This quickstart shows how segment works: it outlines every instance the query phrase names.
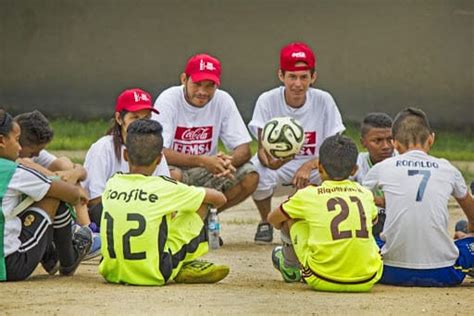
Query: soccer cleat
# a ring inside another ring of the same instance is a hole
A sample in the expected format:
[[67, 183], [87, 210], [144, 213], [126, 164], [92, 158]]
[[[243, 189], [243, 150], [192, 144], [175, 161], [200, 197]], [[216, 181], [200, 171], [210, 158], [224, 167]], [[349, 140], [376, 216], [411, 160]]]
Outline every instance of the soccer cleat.
[[101, 255], [101, 241], [100, 234], [96, 233], [93, 233], [92, 242], [91, 248], [90, 249], [86, 256], [84, 257], [83, 261], [84, 261], [92, 259]]
[[285, 266], [284, 261], [283, 253], [282, 250], [282, 246], [278, 246], [273, 249], [272, 254], [272, 259], [273, 265], [281, 274], [284, 281], [289, 283], [294, 282], [300, 282], [301, 280], [301, 272], [299, 268], [297, 267], [289, 267]]
[[199, 283], [214, 283], [218, 282], [223, 279], [228, 275], [229, 271], [229, 267], [224, 265], [217, 265], [213, 263], [199, 260], [195, 260], [184, 264], [178, 273], [174, 280], [177, 283], [184, 283], [188, 284]]
[[254, 240], [256, 244], [268, 244], [272, 242], [273, 238], [273, 227], [271, 224], [267, 223], [259, 223], [257, 229], [257, 231], [255, 235]]
[[59, 269], [61, 275], [68, 276], [72, 276], [76, 270], [80, 263], [89, 252], [92, 245], [92, 232], [89, 227], [83, 226], [76, 230], [73, 236], [72, 240], [73, 246], [77, 255], [76, 260], [71, 266], [67, 267], [60, 266]]
[[59, 269], [59, 260], [56, 248], [53, 242], [51, 242], [51, 244], [47, 247], [42, 259], [41, 260], [41, 264], [42, 266], [49, 275], [54, 275]]

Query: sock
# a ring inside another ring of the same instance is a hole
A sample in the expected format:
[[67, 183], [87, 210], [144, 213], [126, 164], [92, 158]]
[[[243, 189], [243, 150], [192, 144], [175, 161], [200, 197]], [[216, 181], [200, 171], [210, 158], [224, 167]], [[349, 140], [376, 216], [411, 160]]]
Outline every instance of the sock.
[[290, 236], [289, 236], [282, 230], [280, 233], [281, 238], [282, 242], [282, 253], [284, 258], [284, 262], [285, 266], [290, 267], [295, 267], [299, 268], [300, 264], [298, 260], [292, 244]]
[[72, 230], [71, 225], [72, 221], [72, 217], [65, 203], [61, 202], [56, 213], [53, 223], [53, 238], [57, 251], [60, 263], [62, 267], [69, 267], [73, 265], [77, 257], [77, 255], [74, 249], [72, 241]]

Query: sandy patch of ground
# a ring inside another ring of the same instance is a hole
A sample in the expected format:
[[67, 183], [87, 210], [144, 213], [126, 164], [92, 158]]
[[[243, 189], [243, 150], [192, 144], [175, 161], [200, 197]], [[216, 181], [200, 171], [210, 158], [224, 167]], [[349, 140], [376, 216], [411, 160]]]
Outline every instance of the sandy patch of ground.
[[[377, 314], [394, 315], [417, 314], [437, 314], [442, 315], [469, 314], [472, 309], [472, 299], [474, 295], [474, 279], [467, 277], [462, 286], [454, 288], [403, 288], [380, 285], [376, 285], [371, 293], [355, 294], [340, 294], [315, 292], [304, 284], [287, 284], [281, 281], [279, 273], [272, 267], [270, 256], [273, 245], [258, 246], [253, 243], [253, 238], [258, 219], [257, 213], [251, 200], [248, 200], [221, 215], [222, 229], [222, 236], [225, 242], [225, 247], [208, 254], [205, 258], [212, 261], [227, 264], [232, 268], [229, 276], [218, 284], [206, 285], [191, 285], [173, 284], [163, 287], [142, 287], [106, 284], [98, 272], [98, 260], [89, 261], [82, 264], [74, 277], [47, 276], [40, 267], [28, 281], [0, 284], [0, 314], [63, 314], [80, 315], [103, 314], [277, 314], [321, 315], [334, 314]], [[451, 210], [450, 228], [462, 215], [460, 209], [452, 205]], [[277, 232], [274, 240], [279, 241]], [[276, 202], [283, 201], [281, 196]]]

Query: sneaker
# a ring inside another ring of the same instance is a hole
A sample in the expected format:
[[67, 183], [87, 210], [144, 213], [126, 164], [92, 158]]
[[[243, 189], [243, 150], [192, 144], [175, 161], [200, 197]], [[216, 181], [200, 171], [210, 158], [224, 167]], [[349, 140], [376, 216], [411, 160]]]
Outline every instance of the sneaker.
[[76, 261], [71, 266], [67, 267], [60, 266], [59, 269], [61, 275], [68, 276], [72, 276], [82, 260], [89, 252], [92, 245], [92, 232], [87, 226], [83, 226], [76, 230], [74, 234], [72, 239], [73, 246], [77, 255]]
[[276, 269], [281, 273], [282, 277], [285, 282], [300, 282], [301, 280], [301, 272], [299, 268], [295, 267], [289, 267], [285, 266], [284, 261], [284, 259], [282, 251], [282, 246], [278, 246], [273, 249], [272, 254], [272, 261], [275, 268]]
[[267, 223], [259, 223], [257, 229], [254, 240], [256, 244], [268, 244], [272, 242], [273, 238], [273, 227], [271, 224]]
[[215, 283], [225, 278], [228, 274], [230, 270], [228, 266], [222, 265], [217, 265], [213, 263], [205, 261], [195, 260], [184, 264], [174, 279], [176, 283], [185, 283], [189, 284], [196, 283]]
[[101, 256], [101, 241], [100, 234], [96, 233], [93, 233], [92, 242], [91, 248], [90, 249], [86, 256], [84, 257], [83, 261], [89, 260], [99, 256], [100, 254]]
[[54, 275], [59, 269], [59, 260], [56, 248], [53, 242], [51, 242], [51, 244], [47, 247], [45, 252], [41, 260], [41, 264], [42, 266], [49, 275]]

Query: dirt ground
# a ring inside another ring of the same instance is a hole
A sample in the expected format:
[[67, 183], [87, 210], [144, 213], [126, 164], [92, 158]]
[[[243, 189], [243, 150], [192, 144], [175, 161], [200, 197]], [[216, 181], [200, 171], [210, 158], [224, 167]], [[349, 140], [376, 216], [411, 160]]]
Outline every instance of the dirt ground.
[[[229, 265], [231, 269], [229, 276], [219, 283], [210, 285], [194, 285], [172, 284], [162, 287], [143, 287], [107, 284], [98, 273], [98, 260], [84, 262], [79, 268], [74, 277], [49, 276], [39, 267], [28, 281], [0, 284], [0, 314], [10, 315], [27, 314], [62, 314], [81, 315], [104, 314], [157, 314], [161, 315], [202, 314], [298, 314], [333, 315], [374, 314], [398, 315], [413, 314], [466, 315], [472, 312], [472, 300], [474, 296], [474, 279], [468, 277], [459, 288], [403, 288], [380, 285], [376, 285], [370, 293], [357, 294], [323, 293], [313, 291], [304, 284], [287, 284], [282, 281], [278, 272], [273, 269], [270, 258], [273, 245], [258, 246], [253, 243], [253, 238], [258, 219], [257, 213], [251, 199], [224, 213], [220, 216], [222, 224], [222, 236], [225, 243], [224, 247], [208, 254], [205, 258], [212, 261]], [[451, 205], [451, 228], [462, 215], [460, 209]], [[274, 234], [275, 245], [279, 239], [278, 233]], [[275, 205], [285, 198], [275, 198]]]

